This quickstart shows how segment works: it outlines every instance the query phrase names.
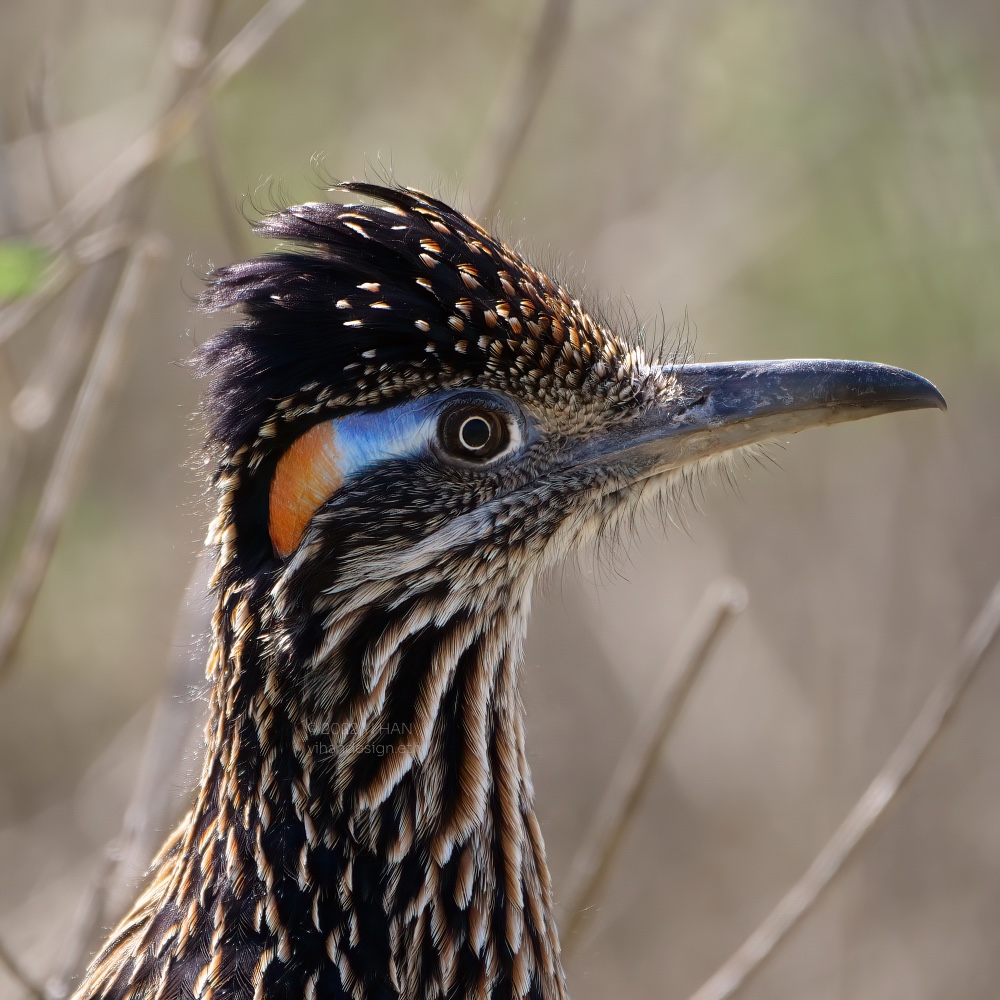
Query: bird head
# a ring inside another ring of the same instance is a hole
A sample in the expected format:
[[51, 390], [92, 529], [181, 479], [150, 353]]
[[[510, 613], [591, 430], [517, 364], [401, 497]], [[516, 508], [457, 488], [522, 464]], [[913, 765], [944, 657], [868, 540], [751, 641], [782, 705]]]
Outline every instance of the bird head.
[[213, 339], [200, 352], [201, 371], [211, 379], [206, 398], [210, 438], [218, 448], [222, 506], [213, 537], [222, 547], [221, 571], [239, 579], [262, 574], [274, 583], [280, 615], [362, 591], [368, 605], [406, 591], [411, 580], [452, 593], [517, 604], [541, 568], [696, 466], [765, 439], [813, 427], [903, 409], [945, 405], [930, 382], [897, 368], [860, 362], [803, 360], [709, 364], [664, 363], [595, 320], [572, 294], [456, 210], [418, 191], [350, 182], [341, 189], [379, 204], [307, 204], [279, 211], [258, 226], [263, 235], [286, 242], [282, 251], [218, 270], [203, 302], [208, 309], [238, 307], [243, 321]]
[[769, 437], [891, 410], [944, 405], [931, 383], [898, 369], [853, 362], [807, 361], [677, 364], [649, 356], [591, 316], [571, 294], [461, 214], [417, 191], [348, 184], [345, 190], [381, 204], [314, 204], [285, 209], [259, 227], [286, 249], [217, 271], [203, 301], [207, 309], [238, 308], [243, 317], [199, 351], [220, 507], [208, 539], [218, 550], [207, 752], [196, 803], [157, 861], [158, 872], [93, 966], [78, 996], [187, 995], [249, 996], [565, 998], [549, 877], [527, 764], [517, 673], [531, 581], [545, 565], [699, 465]]

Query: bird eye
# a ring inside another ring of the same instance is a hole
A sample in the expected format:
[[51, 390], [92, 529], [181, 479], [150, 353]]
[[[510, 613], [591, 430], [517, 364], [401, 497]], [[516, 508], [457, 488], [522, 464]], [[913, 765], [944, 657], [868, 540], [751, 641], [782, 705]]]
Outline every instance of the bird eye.
[[506, 449], [510, 442], [511, 434], [508, 418], [502, 413], [481, 406], [463, 405], [447, 411], [442, 418], [439, 426], [440, 444], [445, 453], [452, 457], [475, 463], [484, 463], [494, 458]]

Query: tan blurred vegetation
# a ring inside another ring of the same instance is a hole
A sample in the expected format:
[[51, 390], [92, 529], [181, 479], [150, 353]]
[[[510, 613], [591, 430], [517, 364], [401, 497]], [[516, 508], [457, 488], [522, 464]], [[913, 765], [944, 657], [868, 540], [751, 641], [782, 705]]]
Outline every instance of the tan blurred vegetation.
[[[499, 202], [498, 228], [634, 326], [673, 342], [688, 319], [697, 357], [851, 356], [914, 368], [941, 386], [951, 410], [893, 416], [808, 435], [768, 449], [778, 467], [739, 466], [729, 482], [709, 482], [679, 526], [650, 525], [626, 548], [566, 567], [541, 589], [531, 628], [524, 682], [531, 761], [557, 892], [627, 734], [707, 583], [726, 573], [746, 582], [751, 604], [724, 637], [694, 693], [568, 972], [576, 1000], [687, 997], [740, 942], [811, 860], [905, 730], [999, 573], [1000, 538], [1000, 7], [988, 0], [627, 0], [575, 2], [550, 81]], [[322, 178], [390, 170], [399, 182], [431, 189], [473, 211], [484, 204], [491, 146], [519, 80], [542, 6], [537, 2], [307, 2], [212, 100], [210, 116], [171, 150], [141, 192], [150, 226], [170, 243], [130, 327], [125, 366], [11, 674], [0, 690], [0, 938], [38, 983], [55, 974], [105, 845], [119, 832], [156, 696], [187, 639], [170, 638], [206, 520], [200, 469], [187, 461], [198, 445], [195, 380], [177, 363], [218, 326], [191, 308], [206, 269], [254, 249], [240, 211], [321, 197]], [[828, 895], [742, 995], [748, 998], [995, 998], [1000, 974], [1000, 675], [995, 653], [915, 778]], [[170, 0], [6, 0], [0, 18], [0, 240], [32, 242], [55, 211], [153, 123], [169, 66]], [[66, 344], [92, 345], [100, 317], [78, 308], [59, 326], [72, 286], [0, 348], [0, 486], [19, 484], [3, 539], [3, 580], [8, 582], [84, 365]], [[68, 379], [52, 418], [41, 424], [13, 403], [63, 357]], [[261, 4], [227, 0], [209, 33], [213, 53]], [[183, 794], [183, 767], [160, 791], [175, 805]], [[0, 999], [24, 991], [0, 968]]]

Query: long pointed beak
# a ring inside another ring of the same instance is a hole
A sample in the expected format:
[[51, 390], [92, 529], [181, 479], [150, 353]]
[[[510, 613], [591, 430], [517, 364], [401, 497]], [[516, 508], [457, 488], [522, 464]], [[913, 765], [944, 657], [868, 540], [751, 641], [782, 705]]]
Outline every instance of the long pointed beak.
[[585, 460], [614, 457], [639, 475], [676, 468], [699, 459], [772, 438], [790, 435], [804, 429], [903, 410], [947, 407], [940, 390], [924, 378], [902, 369], [869, 362], [808, 359], [791, 360], [679, 365], [666, 370], [677, 382], [677, 394], [648, 408], [632, 424], [618, 428], [599, 441]]

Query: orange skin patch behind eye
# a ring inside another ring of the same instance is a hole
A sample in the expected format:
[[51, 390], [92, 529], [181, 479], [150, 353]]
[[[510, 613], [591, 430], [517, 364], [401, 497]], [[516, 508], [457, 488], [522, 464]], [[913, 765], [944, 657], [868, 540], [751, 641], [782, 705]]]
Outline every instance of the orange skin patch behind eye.
[[336, 445], [336, 431], [332, 421], [316, 425], [294, 441], [278, 462], [271, 484], [269, 502], [269, 532], [275, 550], [283, 559], [296, 549], [313, 514], [340, 486], [344, 479], [339, 463], [340, 455]]

